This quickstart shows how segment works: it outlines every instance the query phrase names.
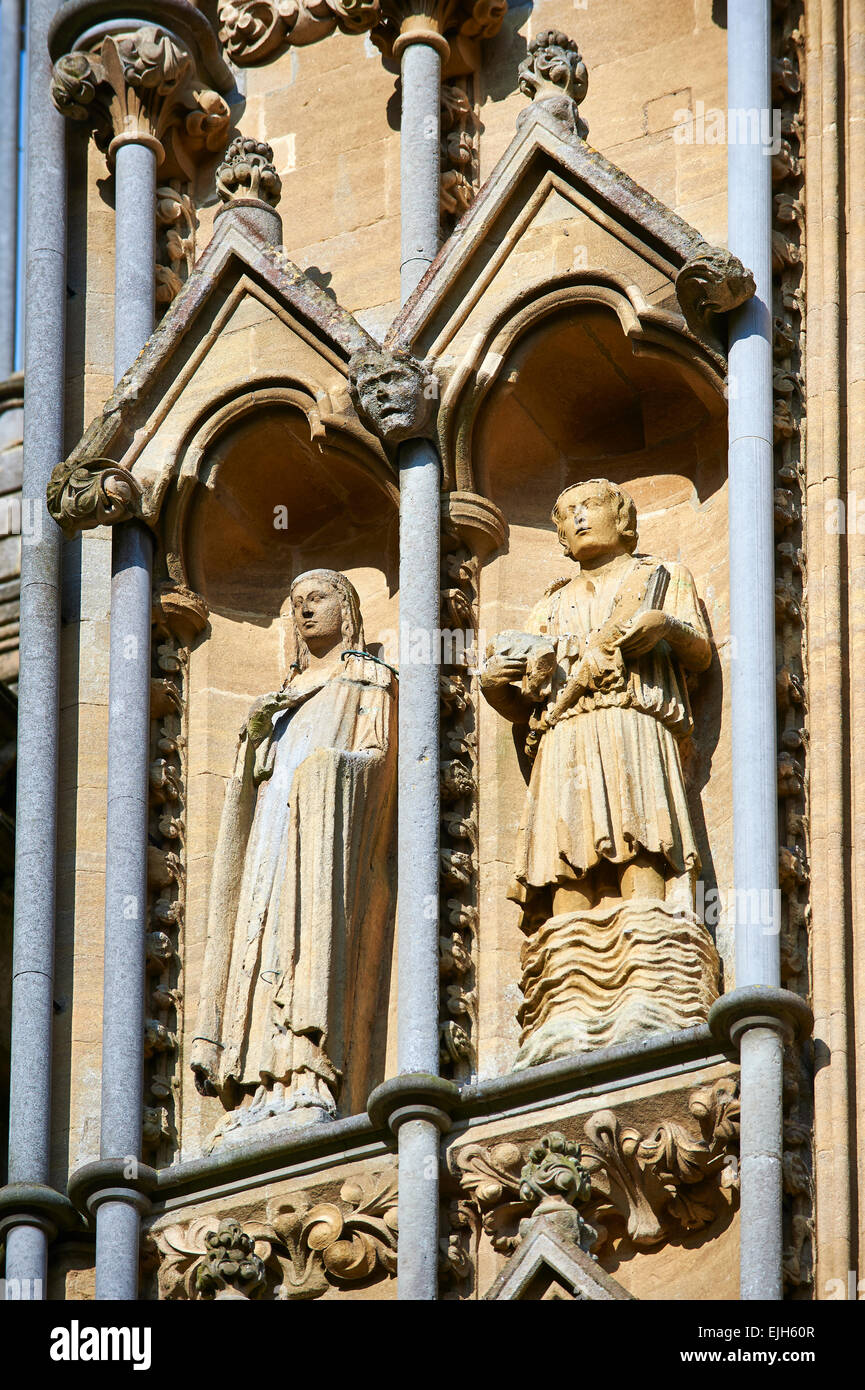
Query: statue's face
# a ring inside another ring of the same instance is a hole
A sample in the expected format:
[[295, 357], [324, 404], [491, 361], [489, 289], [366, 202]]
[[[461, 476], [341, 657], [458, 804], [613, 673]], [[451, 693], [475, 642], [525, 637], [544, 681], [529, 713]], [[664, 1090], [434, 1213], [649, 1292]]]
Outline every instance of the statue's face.
[[327, 648], [341, 636], [342, 622], [342, 609], [338, 590], [323, 580], [312, 578], [299, 581], [292, 591], [292, 602], [294, 618], [299, 633], [313, 652], [322, 647]]
[[618, 509], [615, 499], [604, 489], [594, 486], [570, 491], [559, 506], [558, 532], [559, 542], [567, 553], [576, 560], [586, 560], [607, 554], [616, 553], [624, 549], [618, 526]]
[[404, 364], [392, 360], [383, 362], [379, 370], [366, 370], [357, 377], [356, 388], [361, 409], [374, 424], [381, 437], [390, 445], [418, 436], [425, 427], [430, 406], [423, 395], [422, 384], [416, 372]]

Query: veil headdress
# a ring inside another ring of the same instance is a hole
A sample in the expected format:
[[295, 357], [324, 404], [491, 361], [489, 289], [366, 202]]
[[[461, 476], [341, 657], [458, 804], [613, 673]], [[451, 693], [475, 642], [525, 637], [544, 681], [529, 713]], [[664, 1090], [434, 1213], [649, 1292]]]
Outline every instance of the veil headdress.
[[[290, 598], [298, 582], [314, 579], [327, 583], [337, 592], [342, 612], [342, 626], [341, 637], [343, 649], [347, 651], [365, 651], [366, 647], [359, 597], [353, 585], [344, 574], [325, 568], [306, 571], [292, 581], [289, 592]], [[292, 603], [291, 612], [296, 644], [296, 656], [292, 668], [297, 671], [305, 670], [309, 663], [309, 649], [298, 628]]]

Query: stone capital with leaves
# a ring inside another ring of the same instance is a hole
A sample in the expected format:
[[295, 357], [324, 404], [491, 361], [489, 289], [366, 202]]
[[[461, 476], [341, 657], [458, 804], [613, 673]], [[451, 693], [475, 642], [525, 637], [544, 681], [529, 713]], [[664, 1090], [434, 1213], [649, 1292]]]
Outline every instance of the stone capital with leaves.
[[229, 105], [217, 92], [207, 89], [198, 81], [192, 56], [178, 40], [155, 25], [145, 25], [131, 32], [103, 37], [93, 51], [74, 51], [59, 58], [54, 67], [51, 92], [55, 107], [71, 120], [88, 126], [112, 165], [119, 145], [135, 141], [154, 149], [161, 177], [192, 177], [198, 160], [217, 155], [224, 146], [230, 122]]

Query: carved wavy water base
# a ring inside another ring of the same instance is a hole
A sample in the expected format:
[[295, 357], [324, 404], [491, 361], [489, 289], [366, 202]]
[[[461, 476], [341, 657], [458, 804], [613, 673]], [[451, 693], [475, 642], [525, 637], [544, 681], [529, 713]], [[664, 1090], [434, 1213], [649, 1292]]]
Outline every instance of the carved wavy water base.
[[690, 1028], [704, 1022], [718, 991], [718, 956], [708, 932], [691, 910], [659, 900], [636, 899], [550, 918], [523, 946], [521, 988], [525, 999], [517, 1015], [522, 1028], [521, 1045], [514, 1071], [576, 1053], [608, 1047], [645, 1034]]

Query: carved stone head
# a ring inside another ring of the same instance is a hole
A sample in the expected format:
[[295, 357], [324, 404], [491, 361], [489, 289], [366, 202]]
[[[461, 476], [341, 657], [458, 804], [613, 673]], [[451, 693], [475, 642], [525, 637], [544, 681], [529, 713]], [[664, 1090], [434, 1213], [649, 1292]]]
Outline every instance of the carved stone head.
[[316, 650], [319, 645], [326, 646], [333, 637], [338, 636], [344, 649], [357, 651], [366, 649], [359, 596], [347, 576], [339, 572], [327, 569], [316, 569], [305, 572], [294, 579], [290, 588], [291, 612], [295, 630], [297, 652], [296, 666], [303, 670], [308, 663], [310, 650]]
[[362, 422], [390, 448], [408, 439], [429, 437], [433, 432], [438, 393], [436, 378], [410, 355], [399, 351], [391, 353], [381, 349], [370, 349], [355, 353], [349, 365], [349, 382], [352, 401]]
[[637, 515], [635, 505], [629, 494], [606, 479], [591, 479], [567, 488], [559, 495], [552, 512], [552, 519], [557, 528], [560, 544], [573, 559], [580, 560], [619, 550], [632, 553], [637, 545]]

